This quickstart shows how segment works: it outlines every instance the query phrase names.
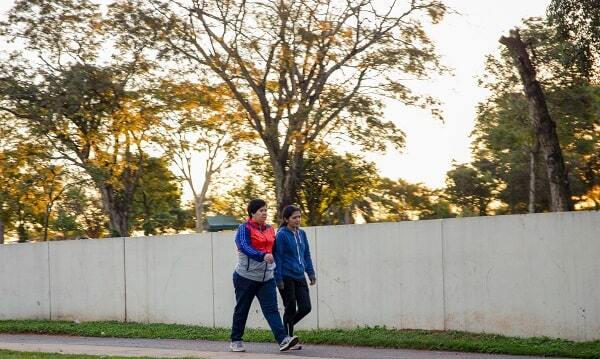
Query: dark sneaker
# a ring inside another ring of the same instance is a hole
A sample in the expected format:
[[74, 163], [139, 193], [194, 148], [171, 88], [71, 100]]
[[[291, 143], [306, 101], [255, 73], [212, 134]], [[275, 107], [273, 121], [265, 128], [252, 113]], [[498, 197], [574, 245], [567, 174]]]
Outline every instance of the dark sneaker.
[[243, 342], [241, 341], [234, 341], [232, 342], [231, 342], [229, 347], [232, 352], [245, 352], [245, 348], [243, 346]]
[[302, 350], [302, 346], [300, 345], [296, 345], [291, 348], [289, 349], [293, 351], [299, 350]]
[[280, 351], [286, 351], [293, 347], [298, 343], [299, 339], [297, 336], [291, 336], [293, 337], [287, 336], [286, 336], [282, 342], [280, 344]]

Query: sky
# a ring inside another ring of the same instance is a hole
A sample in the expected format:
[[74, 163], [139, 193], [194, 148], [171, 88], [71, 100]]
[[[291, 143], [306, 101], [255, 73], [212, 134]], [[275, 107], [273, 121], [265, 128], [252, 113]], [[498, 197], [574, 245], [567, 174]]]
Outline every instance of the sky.
[[[444, 121], [432, 118], [428, 111], [407, 108], [399, 103], [392, 101], [386, 102], [385, 116], [396, 123], [406, 134], [406, 147], [401, 153], [392, 149], [385, 154], [366, 154], [367, 159], [375, 161], [382, 175], [395, 179], [402, 178], [411, 182], [421, 182], [433, 188], [443, 187], [446, 173], [450, 168], [453, 160], [461, 163], [470, 161], [470, 134], [473, 128], [476, 105], [487, 96], [486, 90], [478, 87], [476, 78], [484, 74], [484, 60], [486, 55], [499, 53], [499, 36], [508, 34], [508, 30], [520, 25], [522, 19], [534, 16], [543, 16], [550, 0], [444, 0], [443, 2], [459, 14], [448, 14], [440, 24], [430, 26], [428, 32], [434, 43], [441, 58], [442, 64], [452, 69], [453, 75], [439, 76], [427, 82], [418, 84], [419, 90], [436, 97], [443, 102]], [[0, 19], [12, 7], [13, 0], [0, 0]]]

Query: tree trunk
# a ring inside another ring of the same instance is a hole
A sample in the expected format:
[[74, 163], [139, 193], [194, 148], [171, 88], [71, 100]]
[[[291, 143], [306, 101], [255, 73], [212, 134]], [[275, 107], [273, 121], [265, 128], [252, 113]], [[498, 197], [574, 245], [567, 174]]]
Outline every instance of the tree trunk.
[[529, 151], [530, 159], [530, 166], [529, 171], [530, 169], [529, 188], [529, 194], [528, 213], [535, 213], [536, 195], [536, 159], [538, 154], [539, 148], [539, 144], [536, 140], [534, 147]]
[[272, 156], [270, 155], [274, 173], [275, 185], [276, 204], [277, 218], [280, 219], [283, 208], [293, 202], [292, 198], [297, 189], [297, 182], [292, 180], [296, 174], [291, 172], [291, 168], [287, 170], [285, 163], [282, 163]]
[[352, 213], [350, 208], [344, 208], [344, 224], [352, 224], [353, 222], [352, 217]]
[[203, 203], [204, 201], [197, 196], [194, 198], [195, 204], [195, 211], [196, 223], [195, 230], [198, 234], [204, 231], [203, 224]]
[[499, 41], [507, 47], [519, 71], [529, 105], [529, 110], [536, 138], [539, 142], [545, 159], [550, 190], [551, 204], [551, 211], [567, 211], [572, 210], [571, 195], [567, 172], [556, 132], [556, 125], [548, 111], [544, 94], [541, 86], [536, 79], [536, 73], [526, 48], [526, 44], [522, 41], [517, 30], [511, 30], [509, 38], [502, 36]]
[[201, 190], [199, 195], [195, 195], [195, 191], [194, 194], [195, 205], [196, 223], [196, 232], [200, 233], [204, 231], [203, 223], [204, 211], [204, 207], [206, 196], [212, 180], [212, 177], [215, 173], [212, 168], [212, 165], [209, 165], [205, 173], [204, 180]]
[[44, 225], [44, 230], [43, 241], [47, 241], [48, 239], [48, 232], [50, 213], [50, 209], [46, 207], [46, 211], [44, 215], [44, 222], [43, 227]]
[[4, 233], [5, 229], [4, 222], [2, 218], [0, 218], [0, 244], [4, 244]]
[[115, 198], [113, 187], [109, 184], [103, 184], [101, 187], [101, 194], [103, 206], [109, 217], [109, 227], [111, 232], [111, 236], [124, 237], [128, 237], [129, 235], [128, 213], [129, 205], [122, 203]]

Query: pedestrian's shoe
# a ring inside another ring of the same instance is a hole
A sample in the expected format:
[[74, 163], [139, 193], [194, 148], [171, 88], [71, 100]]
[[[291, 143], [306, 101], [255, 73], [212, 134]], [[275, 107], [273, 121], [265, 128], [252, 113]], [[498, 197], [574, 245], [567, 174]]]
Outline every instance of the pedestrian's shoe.
[[291, 348], [289, 349], [293, 351], [299, 350], [302, 350], [302, 346], [298, 344], [296, 345]]
[[280, 351], [286, 351], [293, 347], [298, 343], [299, 339], [297, 336], [286, 336], [280, 344]]
[[245, 352], [245, 348], [243, 346], [243, 342], [241, 341], [234, 341], [232, 342], [231, 342], [229, 347], [232, 352]]

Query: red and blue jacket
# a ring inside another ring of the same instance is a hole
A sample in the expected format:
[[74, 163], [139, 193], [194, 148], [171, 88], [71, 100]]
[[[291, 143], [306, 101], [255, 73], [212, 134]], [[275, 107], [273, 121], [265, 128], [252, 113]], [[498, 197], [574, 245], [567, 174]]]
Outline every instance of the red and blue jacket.
[[246, 222], [241, 224], [238, 228], [236, 234], [235, 241], [238, 251], [238, 263], [235, 270], [241, 276], [251, 280], [263, 282], [271, 280], [274, 276], [275, 263], [269, 264], [264, 261], [264, 256], [269, 253], [273, 253], [273, 248], [275, 241], [275, 233], [272, 226], [265, 224], [261, 225], [249, 218]]

